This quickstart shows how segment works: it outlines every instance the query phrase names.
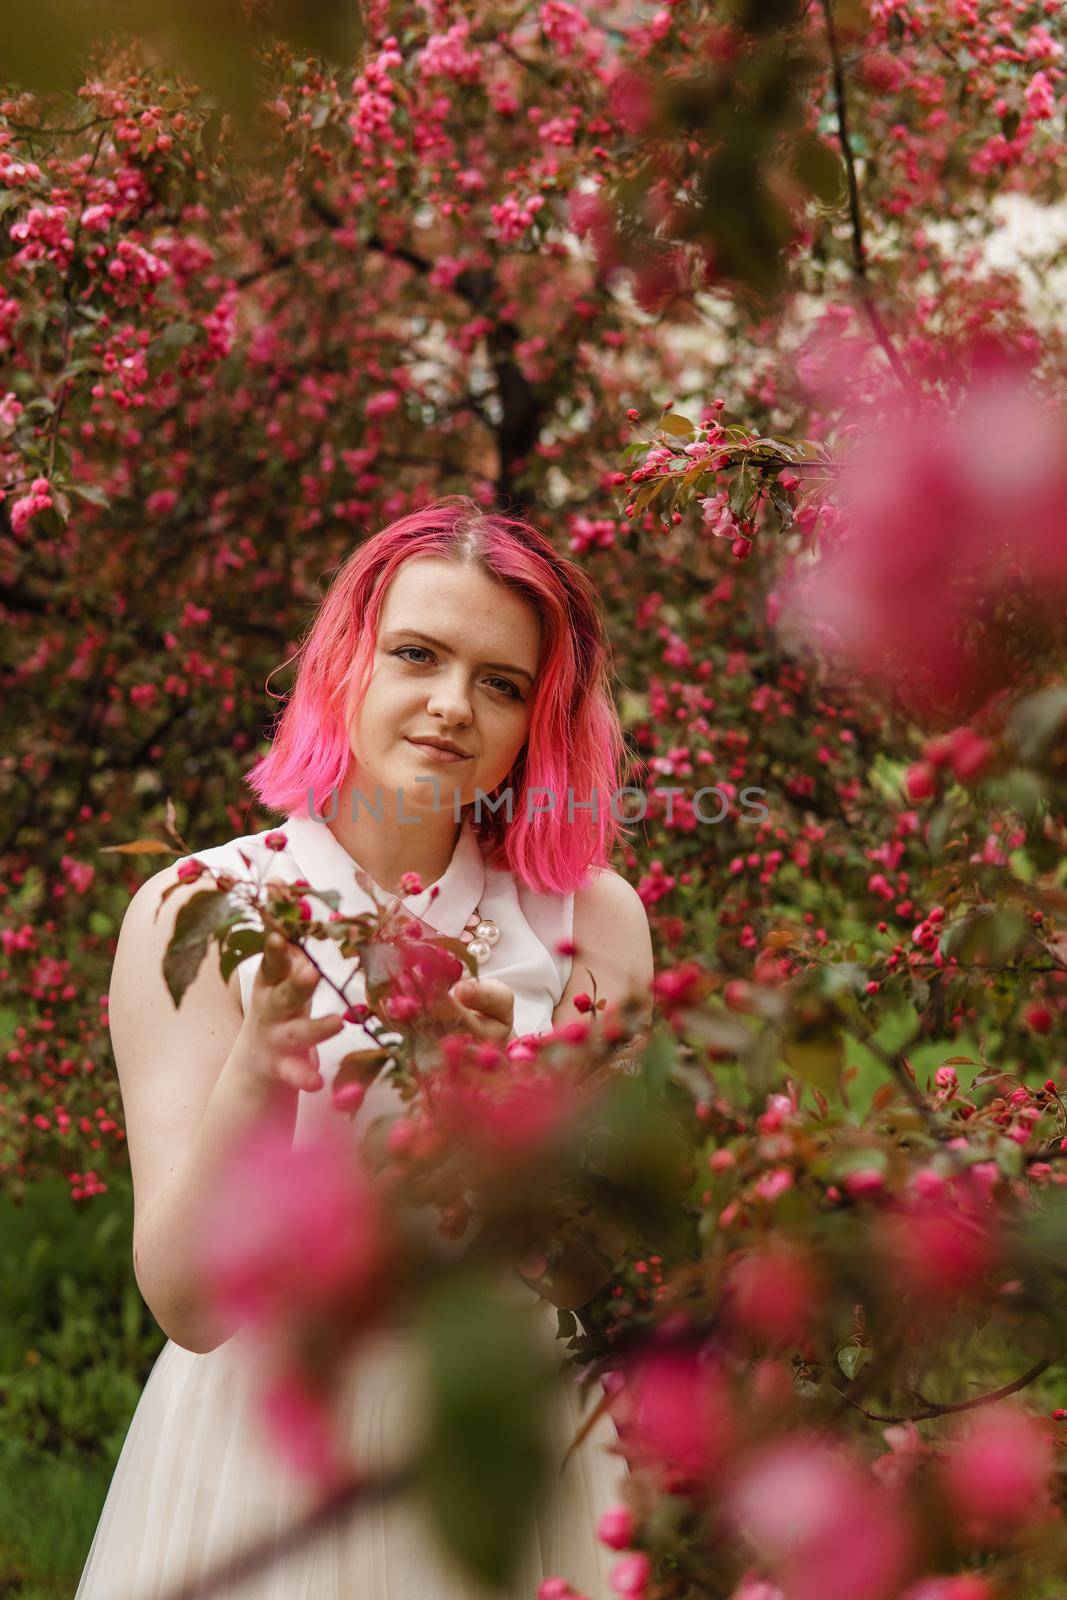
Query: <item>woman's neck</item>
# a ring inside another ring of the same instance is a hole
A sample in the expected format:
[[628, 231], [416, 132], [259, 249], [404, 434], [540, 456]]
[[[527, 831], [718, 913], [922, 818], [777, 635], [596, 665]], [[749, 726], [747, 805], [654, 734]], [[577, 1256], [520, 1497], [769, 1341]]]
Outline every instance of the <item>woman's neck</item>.
[[333, 836], [381, 888], [392, 894], [401, 894], [400, 879], [405, 872], [417, 872], [425, 888], [441, 878], [452, 860], [461, 830], [450, 807], [428, 808], [420, 795], [421, 806], [410, 803], [404, 795], [392, 796], [382, 790], [375, 794], [363, 793], [350, 778], [336, 792], [336, 809], [332, 796], [318, 807]]

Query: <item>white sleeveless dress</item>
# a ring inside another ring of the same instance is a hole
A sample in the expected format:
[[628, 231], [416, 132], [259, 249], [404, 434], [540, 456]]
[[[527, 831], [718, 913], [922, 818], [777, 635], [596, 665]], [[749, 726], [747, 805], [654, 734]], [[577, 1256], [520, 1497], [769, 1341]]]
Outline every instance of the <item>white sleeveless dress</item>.
[[[153, 1600], [238, 1556], [251, 1542], [282, 1532], [311, 1504], [311, 1489], [279, 1459], [259, 1420], [253, 1366], [241, 1331], [210, 1353], [196, 1354], [168, 1340], [153, 1367], [129, 1428], [74, 1600]], [[398, 1496], [362, 1506], [265, 1570], [215, 1591], [224, 1600], [501, 1600], [456, 1566], [414, 1498]], [[570, 959], [557, 953], [557, 943], [571, 935], [574, 897], [542, 894], [519, 885], [509, 872], [488, 865], [470, 821], [464, 821], [453, 857], [431, 903], [428, 887], [402, 904], [440, 933], [457, 937], [475, 907], [496, 922], [502, 936], [481, 969], [515, 990], [515, 1035], [546, 1032], [569, 975]], [[555, 1460], [550, 1489], [529, 1535], [509, 1598], [534, 1600], [541, 1579], [559, 1575], [596, 1600], [606, 1595], [613, 1554], [595, 1541], [596, 1518], [618, 1495], [624, 1473], [612, 1421], [603, 1416], [560, 1472], [566, 1447], [602, 1393], [599, 1384], [581, 1392], [570, 1368], [556, 1386], [548, 1423]], [[372, 1473], [403, 1461], [424, 1413], [417, 1333], [406, 1327], [374, 1333], [361, 1348], [344, 1390], [342, 1418], [353, 1461]], [[315, 888], [338, 889], [343, 913], [371, 910], [372, 902], [354, 880], [355, 863], [324, 822], [294, 813], [282, 826], [288, 847], [276, 853], [263, 848], [264, 834], [247, 835], [195, 854], [214, 869], [249, 875], [242, 850], [264, 878], [305, 879]], [[330, 1081], [341, 1055], [372, 1042], [364, 1030], [350, 1026], [318, 1047], [324, 1089], [300, 1096], [295, 1141], [314, 1128], [319, 1117], [337, 1118], [330, 1105]], [[565, 1347], [555, 1343], [556, 1310], [514, 1274], [515, 1297], [537, 1338], [561, 1361]], [[356, 1137], [370, 1120], [402, 1105], [389, 1082], [375, 1081], [352, 1125]], [[313, 955], [339, 985], [352, 967], [332, 940], [313, 942]], [[242, 1001], [246, 1006], [260, 958], [256, 956], [238, 967]], [[338, 997], [321, 983], [312, 1001], [313, 1015], [342, 1007]], [[359, 971], [346, 992], [350, 1004], [363, 997]]]

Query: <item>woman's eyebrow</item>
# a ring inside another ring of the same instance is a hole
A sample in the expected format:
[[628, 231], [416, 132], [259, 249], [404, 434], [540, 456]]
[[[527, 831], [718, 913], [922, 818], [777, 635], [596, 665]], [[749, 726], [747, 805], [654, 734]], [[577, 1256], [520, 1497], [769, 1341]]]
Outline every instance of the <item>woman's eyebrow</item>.
[[[396, 629], [384, 635], [383, 642], [396, 640], [402, 637], [417, 639], [452, 654], [450, 647], [442, 641], [413, 629]], [[485, 661], [481, 665], [525, 677], [532, 684], [534, 680], [533, 675], [526, 670], [513, 664]]]

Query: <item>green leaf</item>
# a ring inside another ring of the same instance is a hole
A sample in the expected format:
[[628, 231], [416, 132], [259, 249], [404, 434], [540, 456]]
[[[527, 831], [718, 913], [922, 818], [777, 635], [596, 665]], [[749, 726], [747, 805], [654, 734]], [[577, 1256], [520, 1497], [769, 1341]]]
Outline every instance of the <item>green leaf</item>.
[[813, 134], [799, 140], [794, 161], [794, 172], [800, 182], [824, 205], [835, 206], [843, 200], [845, 189], [845, 171], [840, 156], [822, 139]]
[[939, 943], [943, 955], [955, 955], [961, 964], [982, 961], [997, 967], [1007, 962], [1025, 936], [1027, 930], [1025, 913], [1019, 905], [999, 907], [985, 905], [977, 908], [974, 912], [947, 930]]
[[675, 1041], [665, 1032], [661, 1031], [654, 1034], [644, 1049], [640, 1058], [643, 1065], [643, 1075], [651, 1094], [658, 1095], [662, 1094], [672, 1067], [676, 1059], [677, 1051]]
[[848, 1345], [837, 1351], [837, 1362], [845, 1376], [852, 1382], [858, 1373], [872, 1358], [872, 1352], [870, 1348], [857, 1345]]
[[194, 324], [183, 321], [176, 321], [168, 324], [161, 333], [156, 343], [166, 349], [171, 350], [178, 350], [186, 347], [195, 341], [199, 331]]
[[844, 1063], [844, 1049], [842, 1040], [838, 1032], [827, 1031], [795, 1036], [784, 1041], [781, 1051], [791, 1070], [804, 1081], [828, 1094], [836, 1090], [841, 1069]]
[[428, 1340], [429, 1418], [424, 1484], [428, 1505], [441, 1538], [472, 1576], [506, 1591], [515, 1580], [521, 1547], [537, 1503], [545, 1490], [550, 1458], [543, 1417], [550, 1394], [550, 1371], [534, 1340], [529, 1311], [517, 1312], [502, 1305], [488, 1285], [476, 1280], [457, 1285], [431, 1296], [422, 1313]]
[[671, 412], [663, 414], [658, 424], [660, 431], [679, 437], [691, 438], [695, 432], [695, 425], [687, 418]]
[[70, 493], [85, 501], [103, 508], [109, 508], [111, 503], [104, 491], [95, 486], [70, 483], [68, 486]]
[[173, 934], [164, 956], [163, 975], [175, 1004], [179, 1006], [186, 989], [195, 978], [205, 955], [209, 941], [219, 930], [236, 920], [242, 913], [243, 908], [235, 907], [228, 893], [217, 890], [203, 890], [192, 896], [179, 910]]
[[1041, 765], [1051, 744], [1057, 739], [1067, 722], [1067, 685], [1060, 684], [1042, 690], [1024, 698], [1014, 706], [1008, 719], [1008, 727], [1022, 762], [1032, 765]]
[[346, 1054], [338, 1066], [334, 1080], [335, 1087], [341, 1087], [351, 1083], [356, 1083], [367, 1089], [377, 1076], [382, 1066], [391, 1059], [389, 1051], [383, 1048], [369, 1048]]
[[235, 968], [251, 956], [262, 952], [266, 939], [265, 928], [239, 928], [228, 936], [220, 957], [220, 971], [224, 981], [228, 980]]

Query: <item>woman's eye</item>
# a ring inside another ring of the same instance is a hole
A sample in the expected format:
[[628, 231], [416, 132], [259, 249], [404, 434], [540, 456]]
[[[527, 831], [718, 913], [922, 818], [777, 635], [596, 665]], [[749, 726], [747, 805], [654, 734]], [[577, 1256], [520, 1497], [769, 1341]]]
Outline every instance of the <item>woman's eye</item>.
[[[485, 681], [496, 687], [500, 688], [508, 697], [522, 701], [522, 696], [516, 685], [507, 680], [496, 676]], [[410, 660], [409, 652], [414, 652], [419, 656], [432, 658], [432, 653], [424, 647], [416, 646], [403, 646], [390, 653], [405, 660]], [[411, 663], [419, 665], [425, 664], [422, 660]]]

